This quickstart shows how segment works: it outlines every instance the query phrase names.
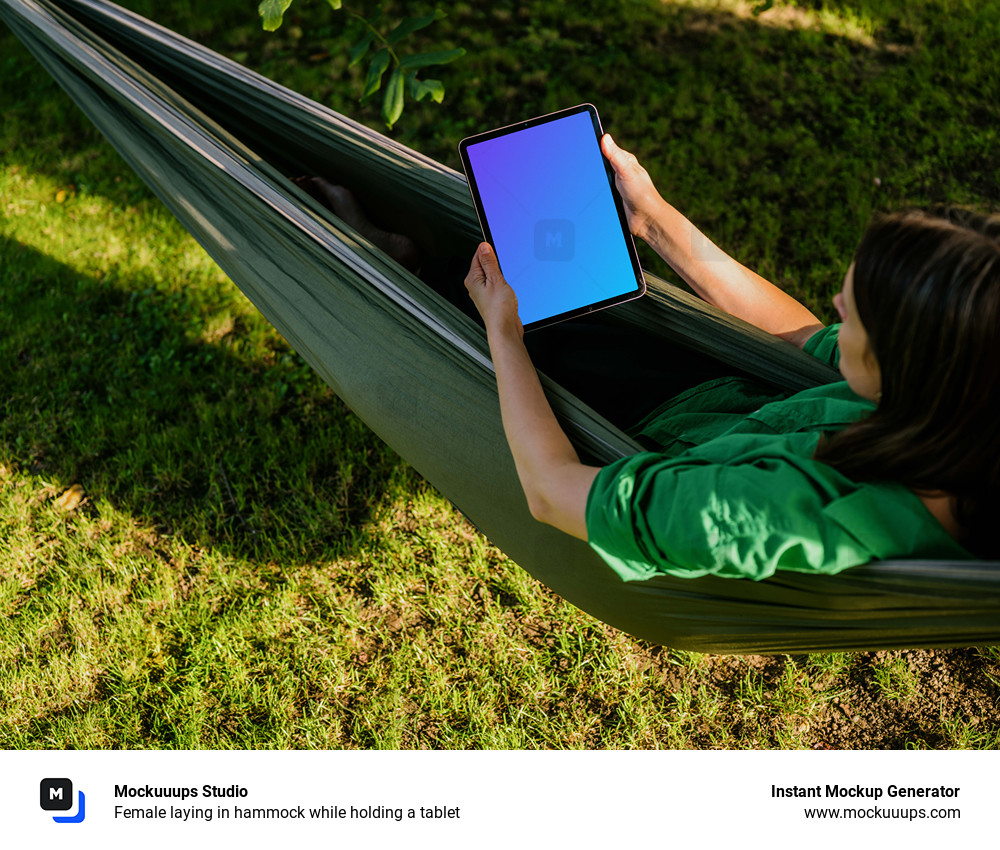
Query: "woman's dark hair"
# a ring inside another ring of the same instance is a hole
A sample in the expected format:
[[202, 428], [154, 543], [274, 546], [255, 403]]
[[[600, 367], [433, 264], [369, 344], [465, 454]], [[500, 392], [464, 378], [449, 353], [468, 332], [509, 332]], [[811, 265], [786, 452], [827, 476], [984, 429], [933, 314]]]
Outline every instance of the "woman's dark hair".
[[883, 216], [869, 227], [854, 258], [853, 290], [858, 312], [881, 375], [881, 399], [874, 414], [821, 443], [816, 456], [855, 480], [886, 480], [898, 482], [923, 495], [942, 491], [957, 498], [957, 518], [965, 533], [961, 543], [979, 557], [996, 557], [1000, 550], [1000, 387], [1000, 216], [985, 216], [966, 210], [947, 209], [930, 212], [912, 211]]

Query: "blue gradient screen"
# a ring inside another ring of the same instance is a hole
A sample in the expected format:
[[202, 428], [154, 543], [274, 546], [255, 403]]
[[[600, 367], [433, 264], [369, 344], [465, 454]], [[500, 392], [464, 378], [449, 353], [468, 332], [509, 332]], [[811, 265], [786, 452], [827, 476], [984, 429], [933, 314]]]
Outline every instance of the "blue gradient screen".
[[637, 291], [639, 286], [613, 197], [590, 113], [581, 112], [468, 146], [467, 154], [503, 274], [517, 294], [520, 318], [524, 326]]

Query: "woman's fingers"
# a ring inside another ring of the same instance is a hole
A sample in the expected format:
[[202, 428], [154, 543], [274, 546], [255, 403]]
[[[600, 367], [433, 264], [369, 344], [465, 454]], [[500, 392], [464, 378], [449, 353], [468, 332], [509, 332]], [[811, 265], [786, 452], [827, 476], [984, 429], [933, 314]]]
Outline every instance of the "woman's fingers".
[[471, 292], [473, 287], [483, 287], [488, 283], [507, 284], [500, 271], [496, 256], [488, 242], [482, 242], [472, 259], [469, 272], [465, 281], [466, 286]]
[[618, 147], [610, 135], [605, 133], [601, 142], [603, 151], [615, 171], [615, 183], [624, 203], [630, 229], [635, 236], [645, 239], [656, 210], [659, 196], [647, 172], [640, 164], [634, 155]]
[[466, 287], [471, 293], [475, 287], [482, 287], [486, 281], [486, 273], [482, 265], [480, 258], [480, 252], [477, 250], [473, 257], [470, 265], [470, 269], [465, 279], [465, 283]]
[[502, 275], [496, 255], [489, 244], [484, 242], [477, 250], [470, 265], [470, 270], [465, 280], [466, 288], [488, 328], [495, 323], [520, 326], [517, 316], [517, 297]]
[[639, 163], [635, 155], [622, 149], [617, 145], [609, 134], [605, 134], [602, 140], [602, 149], [614, 168], [619, 184], [639, 186], [652, 185], [648, 173]]
[[488, 279], [492, 280], [497, 277], [501, 277], [497, 258], [488, 242], [482, 242], [477, 251], [476, 256], [484, 272]]
[[617, 145], [609, 134], [605, 134], [602, 140], [602, 148], [605, 155], [610, 161], [618, 179], [627, 183], [637, 180], [649, 181], [648, 174], [644, 168], [640, 165], [635, 155], [622, 149]]
[[638, 160], [634, 155], [621, 149], [614, 141], [610, 134], [605, 134], [602, 140], [602, 146], [604, 154], [610, 161], [617, 174], [624, 175], [628, 170], [633, 168], [638, 165]]

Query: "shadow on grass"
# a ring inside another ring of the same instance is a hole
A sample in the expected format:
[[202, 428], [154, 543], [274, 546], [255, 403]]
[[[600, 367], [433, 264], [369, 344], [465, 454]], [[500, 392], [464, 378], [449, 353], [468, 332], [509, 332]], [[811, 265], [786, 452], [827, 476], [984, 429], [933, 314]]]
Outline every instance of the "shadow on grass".
[[[973, 15], [945, 17], [901, 3], [837, 2], [818, 14], [813, 3], [785, 4], [757, 18], [747, 12], [641, 0], [623, 11], [603, 4], [460, 5], [435, 26], [433, 38], [465, 46], [470, 53], [444, 74], [449, 86], [446, 105], [409, 103], [395, 138], [457, 168], [456, 144], [462, 136], [582, 101], [597, 103], [608, 130], [649, 169], [660, 191], [725, 248], [832, 320], [830, 302], [871, 211], [911, 204], [954, 202], [981, 205], [995, 195], [996, 108], [988, 39], [966, 39]], [[377, 106], [356, 103], [363, 66], [348, 70], [340, 15], [294, 6], [287, 26], [273, 34], [262, 33], [252, 9], [225, 3], [208, 14], [182, 1], [154, 7], [145, 0], [132, 0], [127, 5], [224, 53], [237, 53], [251, 67], [350, 116], [380, 128]], [[71, 116], [38, 65], [5, 32], [3, 46], [13, 48], [2, 75], [11, 81], [0, 99], [6, 122], [17, 116], [25, 143], [53, 153], [32, 165], [62, 183], [73, 183], [115, 199], [150, 196], [131, 177], [120, 187], [80, 166], [74, 135], [97, 141], [78, 114]], [[671, 275], [651, 251], [640, 245], [641, 260], [653, 272]], [[874, 37], [853, 19], [855, 11], [872, 21]], [[327, 61], [313, 61], [319, 42], [329, 48]], [[947, 47], [962, 37], [962, 52]], [[31, 90], [37, 97], [12, 94]]]
[[96, 280], [9, 239], [0, 239], [5, 333], [0, 343], [3, 360], [13, 365], [0, 379], [3, 413], [0, 425], [0, 457], [60, 488], [79, 482], [92, 500], [105, 500], [164, 533], [243, 558], [289, 562], [349, 551], [353, 536], [362, 528], [396, 476], [407, 474], [404, 463], [372, 434], [275, 334], [255, 345], [239, 319], [226, 318], [210, 329], [182, 293], [165, 293], [142, 279], [129, 279], [127, 291], [110, 279]]

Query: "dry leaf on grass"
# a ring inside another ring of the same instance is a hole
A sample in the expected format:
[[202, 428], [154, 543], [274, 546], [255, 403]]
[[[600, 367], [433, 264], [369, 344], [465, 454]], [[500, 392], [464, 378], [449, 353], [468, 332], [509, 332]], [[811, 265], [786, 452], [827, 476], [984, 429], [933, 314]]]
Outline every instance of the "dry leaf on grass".
[[56, 506], [68, 512], [72, 511], [78, 507], [84, 496], [84, 488], [78, 483], [74, 484], [61, 494], [55, 501]]

